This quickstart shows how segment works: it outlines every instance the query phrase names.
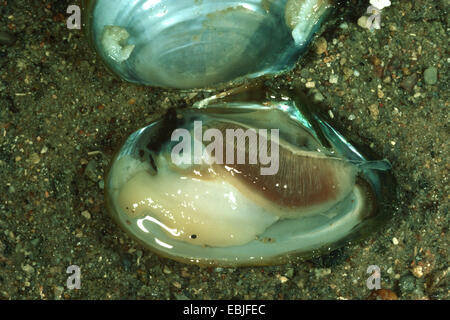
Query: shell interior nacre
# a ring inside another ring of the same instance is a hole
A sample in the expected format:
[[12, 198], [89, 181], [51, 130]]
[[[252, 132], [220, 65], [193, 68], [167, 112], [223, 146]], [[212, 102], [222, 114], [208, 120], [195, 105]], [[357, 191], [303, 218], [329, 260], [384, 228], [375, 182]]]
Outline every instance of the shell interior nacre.
[[[137, 131], [128, 138], [113, 161], [106, 182], [108, 208], [117, 222], [128, 232], [146, 246], [163, 255], [185, 262], [220, 265], [247, 265], [280, 263], [293, 256], [309, 256], [316, 251], [332, 249], [364, 233], [389, 215], [386, 209], [390, 201], [392, 181], [387, 160], [377, 161], [368, 160], [333, 128], [295, 99], [283, 97], [279, 100], [265, 100], [258, 103], [214, 100], [198, 104], [196, 108], [171, 112], [166, 116]], [[178, 155], [173, 151], [182, 144], [185, 148]], [[239, 131], [246, 134], [240, 141], [235, 134]], [[250, 133], [258, 133], [256, 140]]]
[[332, 6], [329, 0], [243, 0], [239, 1], [193, 0], [88, 0], [89, 33], [97, 51], [109, 67], [122, 78], [128, 81], [155, 86], [186, 89], [190, 88], [209, 87], [244, 77], [254, 78], [261, 75], [281, 72], [293, 67]]

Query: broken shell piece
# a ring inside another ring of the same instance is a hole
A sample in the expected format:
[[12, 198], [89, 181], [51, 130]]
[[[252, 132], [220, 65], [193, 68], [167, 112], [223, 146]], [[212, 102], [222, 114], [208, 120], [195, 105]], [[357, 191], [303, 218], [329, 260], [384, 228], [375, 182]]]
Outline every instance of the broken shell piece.
[[106, 55], [115, 61], [120, 63], [128, 59], [135, 47], [135, 45], [128, 45], [127, 41], [129, 37], [129, 33], [123, 28], [115, 26], [105, 26], [101, 41], [103, 47]]

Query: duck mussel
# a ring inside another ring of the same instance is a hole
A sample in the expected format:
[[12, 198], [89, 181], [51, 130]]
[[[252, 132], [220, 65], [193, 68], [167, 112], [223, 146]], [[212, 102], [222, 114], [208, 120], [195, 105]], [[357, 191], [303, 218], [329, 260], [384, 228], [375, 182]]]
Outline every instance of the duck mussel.
[[244, 88], [240, 87], [197, 103], [192, 108], [173, 111], [135, 132], [125, 141], [112, 162], [105, 184], [108, 209], [119, 225], [142, 244], [161, 255], [180, 261], [204, 265], [230, 266], [279, 264], [298, 257], [307, 258], [332, 250], [373, 231], [375, 227], [390, 218], [394, 184], [388, 161], [368, 158], [318, 115], [310, 111], [306, 103], [301, 101], [296, 93], [291, 91], [273, 93], [261, 88]]
[[333, 7], [331, 0], [243, 0], [239, 1], [227, 0], [223, 1], [211, 0], [85, 0], [89, 38], [105, 64], [123, 79], [131, 82], [154, 86], [183, 89], [212, 87], [216, 85], [243, 78], [252, 78], [267, 74], [275, 74], [292, 68], [305, 50], [313, 35]]

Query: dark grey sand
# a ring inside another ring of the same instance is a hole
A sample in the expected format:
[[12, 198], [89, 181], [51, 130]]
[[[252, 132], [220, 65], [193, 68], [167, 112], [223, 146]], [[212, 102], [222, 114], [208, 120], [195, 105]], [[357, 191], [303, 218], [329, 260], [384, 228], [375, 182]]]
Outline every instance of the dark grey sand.
[[[105, 210], [102, 180], [111, 157], [121, 140], [169, 107], [183, 107], [213, 93], [184, 93], [129, 84], [116, 79], [107, 71], [87, 42], [82, 31], [66, 29], [66, 7], [73, 2], [50, 0], [0, 1], [0, 299], [330, 299], [367, 299], [371, 293], [366, 284], [368, 265], [378, 265], [381, 270], [381, 287], [401, 299], [448, 299], [449, 199], [449, 95], [448, 0], [396, 1], [382, 13], [382, 29], [372, 32], [356, 25], [366, 6], [348, 10], [343, 20], [329, 26], [293, 71], [268, 80], [271, 84], [298, 87], [320, 100], [324, 112], [333, 114], [335, 123], [348, 130], [351, 138], [368, 146], [381, 157], [391, 160], [398, 185], [398, 201], [394, 204], [393, 219], [362, 242], [349, 245], [328, 256], [304, 262], [271, 267], [225, 268], [204, 268], [182, 264], [156, 256], [132, 240], [113, 223]], [[81, 290], [68, 290], [66, 268], [71, 265], [81, 266]]]

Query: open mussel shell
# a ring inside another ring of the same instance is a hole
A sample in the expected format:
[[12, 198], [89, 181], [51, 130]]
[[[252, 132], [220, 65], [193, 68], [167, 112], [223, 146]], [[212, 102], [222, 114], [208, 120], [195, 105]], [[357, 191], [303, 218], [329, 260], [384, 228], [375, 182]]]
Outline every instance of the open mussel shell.
[[238, 79], [257, 77], [266, 74], [274, 74], [292, 68], [332, 7], [331, 0], [221, 0], [85, 0], [88, 34], [97, 51], [108, 67], [126, 81], [153, 86], [183, 89], [212, 87]]
[[[318, 115], [310, 112], [307, 105], [299, 100], [294, 92], [287, 92], [277, 95], [260, 88], [237, 88], [197, 103], [193, 108], [174, 111], [133, 133], [124, 143], [113, 160], [105, 182], [107, 207], [115, 220], [127, 233], [146, 247], [159, 254], [179, 261], [203, 265], [233, 266], [278, 264], [322, 254], [371, 233], [392, 215], [391, 205], [396, 192], [389, 161], [368, 158]], [[229, 138], [240, 129], [249, 135], [242, 140]], [[257, 133], [257, 139], [252, 140], [251, 133]], [[258, 153], [256, 162], [249, 160]], [[239, 155], [244, 155], [244, 161], [239, 160]], [[210, 150], [212, 144], [219, 147]]]

